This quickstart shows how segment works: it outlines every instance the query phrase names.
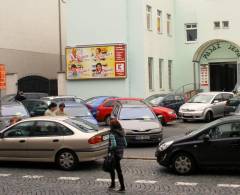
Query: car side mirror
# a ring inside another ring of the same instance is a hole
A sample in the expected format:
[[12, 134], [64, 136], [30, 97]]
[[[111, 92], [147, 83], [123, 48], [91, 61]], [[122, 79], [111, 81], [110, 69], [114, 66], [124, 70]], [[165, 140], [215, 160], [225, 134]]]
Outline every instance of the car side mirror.
[[203, 139], [205, 141], [203, 142], [208, 142], [210, 139], [210, 137], [207, 133], [207, 135], [205, 135]]
[[219, 100], [215, 100], [214, 99], [213, 104], [219, 103]]

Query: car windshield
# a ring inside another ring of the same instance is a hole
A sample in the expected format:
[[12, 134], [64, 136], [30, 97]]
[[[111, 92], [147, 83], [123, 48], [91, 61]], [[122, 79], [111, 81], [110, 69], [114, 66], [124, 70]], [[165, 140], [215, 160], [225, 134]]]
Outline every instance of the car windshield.
[[188, 102], [189, 103], [208, 103], [213, 99], [214, 95], [204, 94], [199, 94], [191, 98]]
[[103, 100], [101, 101], [103, 101], [107, 98], [105, 97], [92, 97], [94, 98], [87, 99], [85, 102], [88, 104], [93, 105], [99, 101]]
[[140, 107], [136, 108], [133, 107], [129, 108], [122, 108], [121, 110], [119, 119], [122, 120], [148, 120], [155, 119], [155, 117], [151, 110], [148, 108], [144, 107], [142, 108]]
[[70, 125], [81, 131], [88, 133], [94, 132], [98, 131], [98, 130], [97, 126], [92, 124], [88, 122], [83, 120], [79, 120], [72, 118], [70, 119], [68, 119], [63, 122], [65, 122]]
[[65, 111], [68, 116], [77, 117], [82, 117], [91, 116], [91, 114], [89, 110], [88, 110], [86, 106], [79, 104], [81, 105], [73, 106], [67, 106], [65, 107]]
[[18, 105], [9, 105], [5, 106], [5, 105], [1, 107], [1, 115], [5, 117], [12, 116], [20, 116], [22, 117], [27, 116], [29, 115], [27, 111], [24, 106]]
[[162, 99], [163, 100], [165, 96], [163, 95], [159, 96], [151, 96], [145, 99], [144, 101], [149, 104], [153, 106], [156, 106], [160, 104], [161, 101], [162, 103]]

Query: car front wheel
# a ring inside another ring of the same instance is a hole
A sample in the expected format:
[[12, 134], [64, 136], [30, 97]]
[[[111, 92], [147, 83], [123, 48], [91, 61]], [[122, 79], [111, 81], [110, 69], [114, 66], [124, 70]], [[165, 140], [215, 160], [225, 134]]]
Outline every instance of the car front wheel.
[[211, 122], [213, 120], [213, 116], [212, 112], [208, 111], [206, 114], [205, 119], [206, 122]]
[[75, 169], [78, 163], [78, 160], [74, 152], [73, 152], [69, 150], [65, 150], [60, 152], [59, 153], [57, 156], [56, 160], [57, 164], [61, 169], [69, 171], [70, 170], [71, 170]]
[[189, 155], [184, 153], [180, 153], [176, 155], [173, 160], [172, 165], [173, 168], [176, 173], [181, 175], [185, 175], [189, 174], [194, 171], [195, 167], [194, 161], [192, 157]]

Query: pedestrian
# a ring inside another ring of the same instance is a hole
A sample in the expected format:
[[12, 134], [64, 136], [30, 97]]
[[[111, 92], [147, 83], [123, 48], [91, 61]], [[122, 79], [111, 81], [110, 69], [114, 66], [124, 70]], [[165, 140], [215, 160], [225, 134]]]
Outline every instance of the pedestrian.
[[11, 118], [9, 122], [9, 126], [10, 126], [22, 120], [22, 118], [18, 116], [15, 116]]
[[66, 104], [62, 103], [58, 105], [60, 106], [59, 107], [56, 113], [57, 116], [66, 116], [67, 115], [64, 110], [65, 106], [65, 105]]
[[45, 116], [56, 116], [57, 104], [53, 102], [51, 103], [49, 104], [51, 105], [49, 105], [47, 110], [45, 112]]
[[114, 162], [114, 166], [112, 170], [111, 168], [110, 174], [111, 178], [111, 184], [109, 187], [110, 191], [111, 190], [115, 188], [115, 170], [116, 170], [120, 184], [120, 190], [119, 188], [118, 192], [125, 192], [125, 188], [123, 175], [122, 173], [121, 164], [120, 162], [123, 157], [124, 149], [127, 145], [127, 143], [125, 137], [125, 133], [119, 122], [116, 120], [112, 120], [110, 123], [110, 125], [109, 152], [112, 156], [113, 155]]
[[23, 91], [18, 91], [15, 97], [16, 102], [17, 101], [21, 101], [20, 102], [26, 99], [26, 97], [24, 95]]

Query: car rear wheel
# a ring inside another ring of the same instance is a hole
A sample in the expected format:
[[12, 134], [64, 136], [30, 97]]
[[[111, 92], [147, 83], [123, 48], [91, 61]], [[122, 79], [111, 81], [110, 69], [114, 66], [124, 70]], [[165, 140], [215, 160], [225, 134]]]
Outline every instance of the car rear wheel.
[[176, 155], [173, 160], [172, 165], [173, 168], [176, 173], [181, 175], [185, 175], [189, 174], [193, 172], [195, 168], [195, 164], [193, 158], [189, 155], [184, 153], [180, 153]]
[[69, 171], [70, 170], [71, 170], [75, 169], [78, 163], [78, 160], [74, 152], [73, 152], [69, 150], [66, 150], [59, 152], [56, 159], [57, 164], [61, 169]]
[[111, 117], [109, 115], [107, 118], [106, 116], [105, 123], [106, 125], [110, 126]]
[[212, 111], [211, 113], [210, 111], [206, 113], [205, 120], [207, 122], [211, 122], [213, 120], [213, 116]]

